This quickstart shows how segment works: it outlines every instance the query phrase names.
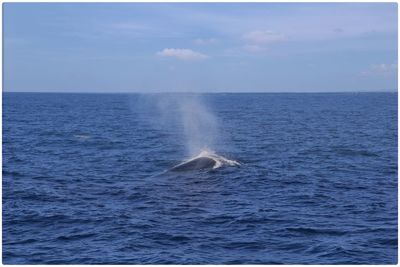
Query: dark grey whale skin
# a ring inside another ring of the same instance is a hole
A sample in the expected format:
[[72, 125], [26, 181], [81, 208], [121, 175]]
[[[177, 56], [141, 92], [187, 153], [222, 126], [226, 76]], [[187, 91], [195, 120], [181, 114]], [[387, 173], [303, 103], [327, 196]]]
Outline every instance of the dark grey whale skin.
[[216, 162], [214, 159], [207, 157], [199, 157], [188, 162], [180, 164], [169, 170], [172, 171], [187, 171], [205, 169], [212, 168], [215, 166]]

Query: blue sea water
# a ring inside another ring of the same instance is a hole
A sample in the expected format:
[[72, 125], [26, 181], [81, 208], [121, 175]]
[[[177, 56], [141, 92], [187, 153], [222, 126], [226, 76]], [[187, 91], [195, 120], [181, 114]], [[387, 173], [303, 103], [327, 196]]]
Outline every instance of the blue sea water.
[[201, 128], [199, 134], [205, 136], [211, 131], [218, 134], [211, 148], [218, 154], [241, 163], [240, 167], [224, 166], [218, 169], [175, 173], [165, 171], [187, 158], [188, 136], [180, 119], [170, 119], [182, 113], [166, 109], [162, 115], [150, 102], [161, 95], [115, 94], [79, 94], [3, 93], [3, 264], [14, 264], [242, 264], [397, 264], [397, 232], [397, 93], [277, 94], [206, 94], [201, 96], [206, 109], [215, 119], [218, 129]]

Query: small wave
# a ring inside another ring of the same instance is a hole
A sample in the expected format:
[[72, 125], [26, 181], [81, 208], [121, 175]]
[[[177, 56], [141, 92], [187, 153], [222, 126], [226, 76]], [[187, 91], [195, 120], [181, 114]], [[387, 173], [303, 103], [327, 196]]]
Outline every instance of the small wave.
[[302, 227], [290, 227], [285, 229], [292, 232], [295, 232], [307, 235], [330, 235], [339, 236], [344, 235], [347, 233], [345, 231], [341, 231], [332, 229], [318, 229]]
[[57, 240], [62, 240], [67, 241], [78, 240], [88, 238], [96, 235], [93, 233], [85, 233], [87, 234], [83, 233], [85, 234], [78, 234], [66, 236], [64, 235], [57, 237]]
[[235, 241], [237, 242], [232, 242], [222, 245], [222, 247], [229, 249], [239, 249], [260, 250], [265, 249], [265, 245], [261, 242], [255, 241]]
[[338, 148], [334, 151], [340, 155], [347, 156], [356, 156], [373, 157], [378, 157], [380, 156], [376, 153], [366, 150], [360, 150], [344, 148]]
[[398, 245], [398, 239], [396, 238], [377, 238], [372, 240], [371, 239], [371, 243], [377, 243], [381, 245], [388, 246], [393, 246], [397, 247]]
[[24, 244], [28, 244], [33, 243], [38, 241], [37, 239], [29, 238], [27, 239], [22, 240], [20, 241], [10, 242], [6, 243], [8, 242], [4, 242], [5, 245], [13, 245]]
[[182, 242], [191, 240], [191, 237], [181, 234], [172, 234], [161, 232], [154, 232], [146, 234], [145, 233], [145, 237], [157, 241], [163, 241]]
[[74, 135], [75, 138], [82, 140], [86, 140], [90, 138], [90, 136], [88, 135]]
[[19, 216], [10, 220], [10, 223], [17, 225], [22, 224], [26, 225], [37, 224], [45, 225], [56, 224], [61, 224], [82, 223], [87, 223], [91, 221], [88, 218], [84, 219], [73, 218], [69, 216], [62, 214], [58, 214], [48, 215], [44, 216], [39, 214], [28, 214], [30, 215]]
[[17, 171], [11, 171], [2, 169], [4, 170], [2, 172], [3, 176], [19, 177], [25, 176], [23, 174]]

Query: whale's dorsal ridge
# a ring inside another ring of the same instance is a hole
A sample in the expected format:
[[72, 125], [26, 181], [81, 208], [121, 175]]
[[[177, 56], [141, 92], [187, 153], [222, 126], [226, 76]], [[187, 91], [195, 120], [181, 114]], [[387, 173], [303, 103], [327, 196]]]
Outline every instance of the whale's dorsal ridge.
[[172, 168], [171, 171], [187, 171], [192, 170], [209, 169], [214, 167], [217, 163], [218, 162], [214, 159], [209, 157], [201, 156], [203, 157], [198, 157], [188, 161], [180, 164]]
[[241, 165], [237, 162], [233, 160], [229, 160], [221, 156], [207, 150], [203, 150], [199, 155], [173, 167], [170, 171], [186, 171], [206, 169], [216, 169], [224, 165], [231, 166], [239, 166]]

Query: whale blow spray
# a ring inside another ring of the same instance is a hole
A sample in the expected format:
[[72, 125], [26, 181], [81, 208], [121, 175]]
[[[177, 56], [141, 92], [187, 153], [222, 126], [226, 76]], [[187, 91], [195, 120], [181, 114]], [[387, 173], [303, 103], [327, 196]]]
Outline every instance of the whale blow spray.
[[202, 98], [198, 95], [191, 94], [189, 95], [184, 95], [178, 102], [180, 115], [188, 151], [191, 156], [199, 153], [205, 149], [210, 149], [214, 147], [218, 134], [218, 124], [214, 115], [212, 114], [204, 103]]
[[193, 156], [198, 154], [202, 151], [212, 149], [216, 144], [218, 136], [218, 123], [216, 118], [207, 106], [202, 95], [193, 93], [162, 93], [158, 94], [154, 94], [150, 97], [153, 101], [157, 115], [156, 123], [162, 126], [169, 127], [173, 126], [180, 130], [183, 135], [185, 147], [189, 156]]

